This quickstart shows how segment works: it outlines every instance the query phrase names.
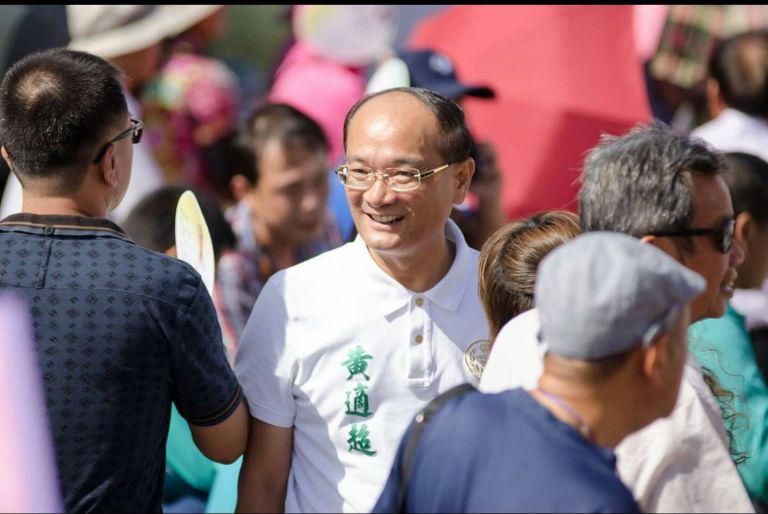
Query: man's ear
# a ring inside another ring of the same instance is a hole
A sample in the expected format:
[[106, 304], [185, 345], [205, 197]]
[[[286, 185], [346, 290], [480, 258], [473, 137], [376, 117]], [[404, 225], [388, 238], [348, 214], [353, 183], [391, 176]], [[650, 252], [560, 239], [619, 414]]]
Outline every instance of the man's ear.
[[252, 187], [251, 183], [243, 174], [237, 174], [232, 176], [230, 180], [230, 190], [235, 201], [240, 202], [246, 195]]
[[667, 347], [670, 341], [667, 335], [663, 334], [655, 343], [650, 345], [647, 349], [639, 349], [642, 353], [642, 372], [645, 378], [649, 380], [654, 386], [659, 387], [663, 385], [665, 367], [669, 365], [667, 357], [670, 350]]
[[735, 241], [744, 249], [748, 250], [748, 243], [752, 233], [756, 228], [755, 219], [750, 213], [743, 211], [737, 215], [735, 219], [734, 236]]
[[115, 146], [112, 142], [108, 147], [102, 159], [97, 164], [99, 171], [108, 185], [113, 188], [117, 188], [119, 183], [118, 171], [116, 167], [115, 150]]
[[708, 78], [706, 84], [706, 99], [708, 111], [711, 118], [715, 118], [728, 106], [724, 101], [717, 81], [712, 78]]
[[5, 146], [3, 145], [0, 149], [0, 153], [2, 157], [10, 169], [13, 169], [12, 163], [10, 157], [10, 156]]
[[651, 244], [669, 255], [679, 262], [683, 262], [683, 256], [678, 246], [671, 237], [659, 237], [652, 235], [646, 235], [640, 238], [641, 243]]
[[453, 204], [461, 204], [464, 200], [466, 193], [468, 192], [472, 177], [475, 171], [475, 162], [473, 158], [468, 158], [465, 160], [455, 164], [457, 169], [454, 175], [456, 182], [456, 187], [454, 191], [454, 195]]

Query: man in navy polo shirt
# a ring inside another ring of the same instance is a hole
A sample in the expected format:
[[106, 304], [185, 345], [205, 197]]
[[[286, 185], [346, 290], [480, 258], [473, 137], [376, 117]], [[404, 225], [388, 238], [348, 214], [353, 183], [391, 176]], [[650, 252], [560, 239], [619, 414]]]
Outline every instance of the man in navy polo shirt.
[[182, 262], [139, 247], [105, 216], [121, 202], [130, 181], [133, 149], [142, 134], [142, 123], [129, 117], [118, 71], [102, 59], [86, 53], [57, 49], [30, 55], [13, 66], [0, 85], [0, 128], [3, 157], [23, 186], [23, 212], [0, 221], [0, 290], [13, 290], [26, 299], [31, 311], [62, 490], [66, 511], [160, 511], [166, 440], [172, 400], [190, 425], [196, 444], [210, 459], [231, 463], [244, 451], [248, 424], [239, 384], [226, 362], [213, 304], [197, 272]]
[[616, 474], [616, 459], [611, 449], [627, 435], [670, 413], [676, 402], [686, 356], [686, 330], [690, 320], [690, 302], [705, 289], [706, 281], [660, 250], [624, 234], [595, 232], [578, 237], [551, 252], [541, 263], [534, 294], [541, 321], [541, 335], [548, 344], [543, 373], [536, 388], [530, 391], [519, 388], [492, 395], [474, 392], [448, 399], [432, 420], [421, 426], [421, 440], [409, 441], [425, 418], [417, 416], [401, 444], [390, 477], [373, 512], [640, 512], [635, 500]]

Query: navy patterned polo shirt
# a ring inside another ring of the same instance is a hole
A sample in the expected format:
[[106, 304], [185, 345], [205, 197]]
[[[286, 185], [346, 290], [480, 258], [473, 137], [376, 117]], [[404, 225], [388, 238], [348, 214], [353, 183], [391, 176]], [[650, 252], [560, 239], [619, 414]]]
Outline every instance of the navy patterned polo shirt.
[[48, 413], [66, 511], [160, 512], [167, 435], [172, 400], [186, 419], [199, 427], [219, 423], [232, 414], [242, 398], [239, 385], [225, 358], [214, 306], [198, 274], [186, 263], [137, 246], [111, 221], [95, 218], [17, 214], [0, 221], [0, 289], [12, 289], [26, 299], [32, 315], [37, 353], [43, 377]]

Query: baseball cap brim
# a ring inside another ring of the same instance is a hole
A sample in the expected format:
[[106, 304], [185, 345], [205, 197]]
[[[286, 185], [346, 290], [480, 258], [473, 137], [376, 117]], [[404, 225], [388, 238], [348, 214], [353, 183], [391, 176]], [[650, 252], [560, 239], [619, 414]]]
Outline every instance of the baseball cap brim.
[[470, 96], [482, 98], [495, 98], [495, 93], [491, 88], [482, 86], [472, 86], [466, 85], [453, 81], [444, 81], [442, 82], [434, 82], [428, 85], [419, 85], [419, 87], [426, 87], [439, 93], [448, 98], [456, 100], [466, 96]]
[[466, 86], [464, 96], [472, 96], [482, 98], [495, 98], [496, 96], [494, 91], [490, 87], [482, 86], [472, 86], [467, 88]]

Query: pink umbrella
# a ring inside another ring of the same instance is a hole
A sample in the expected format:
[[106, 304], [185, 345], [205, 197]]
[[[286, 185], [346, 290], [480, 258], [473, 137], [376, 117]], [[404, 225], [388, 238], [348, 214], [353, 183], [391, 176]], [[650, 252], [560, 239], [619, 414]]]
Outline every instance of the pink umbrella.
[[497, 94], [495, 101], [466, 99], [467, 116], [475, 137], [492, 141], [497, 149], [504, 177], [502, 204], [506, 215], [513, 219], [540, 210], [559, 208], [576, 210], [577, 181], [585, 152], [598, 142], [601, 132], [623, 133], [636, 123], [651, 118], [633, 34], [633, 6], [519, 5], [515, 6], [454, 6], [425, 20], [415, 30], [411, 40], [412, 48], [436, 48], [452, 58], [463, 82], [489, 84]]
[[0, 300], [0, 392], [0, 484], [0, 512], [61, 512], [62, 508], [51, 441], [46, 414], [41, 379], [33, 347], [29, 317], [23, 303], [9, 296], [2, 296]]

